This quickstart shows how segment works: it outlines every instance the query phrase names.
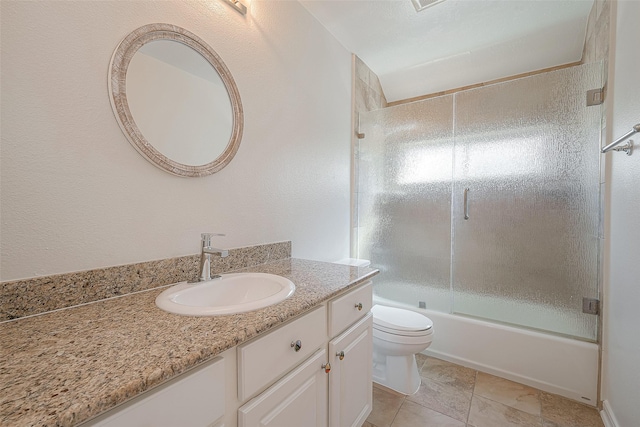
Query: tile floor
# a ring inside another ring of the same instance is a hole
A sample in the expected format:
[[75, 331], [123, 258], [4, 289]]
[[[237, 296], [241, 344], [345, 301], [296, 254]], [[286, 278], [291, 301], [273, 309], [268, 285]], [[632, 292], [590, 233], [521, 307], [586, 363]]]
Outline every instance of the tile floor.
[[579, 427], [604, 427], [596, 409], [559, 396], [547, 393], [533, 388], [435, 358], [418, 355], [417, 359], [423, 383], [415, 395], [405, 396], [384, 388], [373, 387], [373, 410], [363, 427]]

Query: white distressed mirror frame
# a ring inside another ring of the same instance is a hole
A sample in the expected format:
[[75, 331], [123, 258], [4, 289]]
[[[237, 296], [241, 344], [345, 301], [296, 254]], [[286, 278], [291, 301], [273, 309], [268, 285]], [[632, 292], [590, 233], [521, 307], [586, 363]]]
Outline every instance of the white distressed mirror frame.
[[[238, 150], [242, 136], [243, 124], [243, 110], [238, 90], [230, 72], [222, 60], [208, 44], [194, 34], [180, 27], [174, 25], [161, 23], [156, 23], [143, 26], [135, 30], [123, 39], [116, 49], [112, 57], [109, 69], [109, 87], [110, 99], [115, 116], [124, 134], [137, 151], [156, 166], [172, 174], [187, 177], [198, 177], [210, 175], [224, 168], [232, 159]], [[127, 100], [126, 89], [126, 76], [128, 67], [134, 54], [146, 43], [159, 39], [177, 41], [190, 47], [200, 54], [210, 63], [220, 76], [228, 92], [232, 108], [233, 126], [230, 139], [224, 151], [214, 161], [201, 165], [188, 165], [177, 162], [160, 153], [143, 135], [133, 119]]]

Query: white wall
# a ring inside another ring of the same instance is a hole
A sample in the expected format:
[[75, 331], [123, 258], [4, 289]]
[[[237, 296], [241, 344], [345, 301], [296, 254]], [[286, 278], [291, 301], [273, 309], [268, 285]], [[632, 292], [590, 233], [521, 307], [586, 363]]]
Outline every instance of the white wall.
[[[619, 427], [634, 427], [640, 425], [640, 407], [639, 403], [640, 385], [640, 301], [640, 193], [640, 149], [636, 151], [631, 157], [618, 153], [607, 154], [610, 168], [607, 178], [609, 193], [606, 237], [609, 247], [604, 296], [602, 397], [605, 402], [605, 409]], [[640, 1], [621, 0], [613, 3], [612, 15], [616, 20], [611, 48], [612, 55], [609, 75], [611, 103], [611, 114], [608, 119], [609, 142], [629, 131], [632, 126], [640, 122], [640, 57], [637, 52], [640, 39]], [[634, 140], [636, 148], [640, 148], [640, 137], [636, 136]]]
[[[349, 220], [351, 68], [350, 54], [297, 2], [253, 1], [245, 18], [220, 0], [186, 1], [53, 1], [23, 2], [1, 1], [2, 78], [1, 83], [1, 178], [0, 281], [31, 277], [198, 253], [200, 232], [224, 232], [228, 235], [213, 242], [225, 248], [292, 239], [294, 257], [330, 260], [348, 256]], [[245, 113], [244, 139], [234, 160], [223, 171], [205, 178], [179, 178], [162, 171], [143, 159], [125, 139], [112, 113], [107, 91], [107, 74], [110, 57], [120, 41], [133, 29], [155, 21], [179, 25], [208, 42], [224, 60], [239, 87]]]

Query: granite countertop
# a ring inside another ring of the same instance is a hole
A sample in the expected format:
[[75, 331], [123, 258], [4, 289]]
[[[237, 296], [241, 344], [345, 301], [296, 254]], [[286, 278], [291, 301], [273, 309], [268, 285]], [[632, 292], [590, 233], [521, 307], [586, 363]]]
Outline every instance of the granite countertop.
[[155, 307], [155, 297], [167, 287], [158, 288], [0, 324], [0, 426], [72, 426], [89, 419], [189, 369], [302, 313], [345, 290], [365, 281], [378, 273], [376, 269], [352, 267], [329, 263], [288, 258], [236, 271], [270, 273], [287, 277], [297, 285], [292, 297], [276, 305], [252, 312], [216, 317], [186, 317], [165, 312]]

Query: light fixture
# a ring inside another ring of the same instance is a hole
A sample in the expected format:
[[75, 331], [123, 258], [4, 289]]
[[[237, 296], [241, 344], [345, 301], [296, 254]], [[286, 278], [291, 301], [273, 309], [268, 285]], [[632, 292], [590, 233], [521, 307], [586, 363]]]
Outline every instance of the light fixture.
[[245, 15], [247, 11], [247, 10], [246, 6], [242, 4], [239, 0], [223, 0], [230, 5], [237, 11], [243, 15]]
[[435, 5], [444, 1], [445, 0], [411, 0], [417, 12], [419, 12], [427, 8]]

